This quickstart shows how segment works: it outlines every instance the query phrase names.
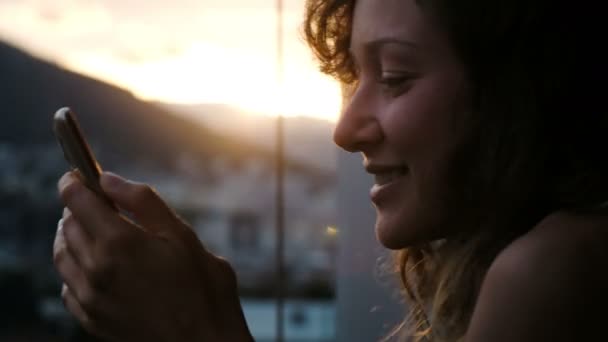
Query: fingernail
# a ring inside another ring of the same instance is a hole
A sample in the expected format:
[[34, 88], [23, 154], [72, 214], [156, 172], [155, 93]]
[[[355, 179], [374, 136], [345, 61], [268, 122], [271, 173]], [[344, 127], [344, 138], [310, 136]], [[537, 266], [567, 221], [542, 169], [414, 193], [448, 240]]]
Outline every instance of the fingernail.
[[58, 183], [58, 185], [59, 191], [63, 191], [64, 189], [75, 181], [74, 176], [73, 176], [72, 172], [67, 172], [61, 177]]
[[64, 207], [63, 213], [62, 217], [63, 215], [63, 218], [65, 218], [69, 216], [70, 214], [71, 216], [71, 212], [69, 208], [68, 207]]

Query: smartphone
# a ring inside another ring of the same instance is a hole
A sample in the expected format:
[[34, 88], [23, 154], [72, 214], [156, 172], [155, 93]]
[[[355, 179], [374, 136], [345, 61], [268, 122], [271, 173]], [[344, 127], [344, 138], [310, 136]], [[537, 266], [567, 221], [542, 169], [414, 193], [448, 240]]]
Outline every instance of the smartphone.
[[58, 110], [54, 116], [53, 131], [63, 151], [64, 157], [73, 170], [78, 170], [84, 184], [112, 207], [116, 210], [116, 207], [103, 191], [99, 182], [102, 170], [85, 138], [79, 125], [74, 112], [69, 107], [65, 107]]

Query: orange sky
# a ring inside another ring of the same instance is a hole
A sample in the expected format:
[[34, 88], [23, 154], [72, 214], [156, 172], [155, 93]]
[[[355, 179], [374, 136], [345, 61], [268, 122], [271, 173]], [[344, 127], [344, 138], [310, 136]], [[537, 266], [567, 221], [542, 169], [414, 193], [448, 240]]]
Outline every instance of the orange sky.
[[303, 13], [303, 0], [285, 0], [285, 75], [283, 88], [278, 86], [276, 72], [275, 0], [96, 0], [13, 0], [0, 2], [0, 38], [66, 67], [127, 88], [140, 98], [176, 103], [225, 103], [263, 114], [308, 115], [335, 121], [339, 112], [340, 92], [337, 83], [318, 72], [312, 56], [303, 43], [298, 31]]

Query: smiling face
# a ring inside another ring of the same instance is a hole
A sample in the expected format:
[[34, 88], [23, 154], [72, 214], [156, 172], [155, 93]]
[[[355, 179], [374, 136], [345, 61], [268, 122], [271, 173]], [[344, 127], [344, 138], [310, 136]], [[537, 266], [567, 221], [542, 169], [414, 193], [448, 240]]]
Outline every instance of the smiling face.
[[375, 184], [369, 193], [377, 212], [376, 233], [380, 242], [388, 248], [396, 249], [442, 237], [446, 232], [444, 226], [457, 226], [456, 218], [459, 211], [456, 160], [468, 136], [469, 88], [464, 69], [441, 30], [433, 25], [431, 18], [416, 5], [414, 0], [358, 0], [355, 8], [351, 42], [351, 56], [357, 68], [357, 85], [354, 89], [334, 132], [334, 141], [347, 151], [363, 153], [365, 169], [375, 176]]

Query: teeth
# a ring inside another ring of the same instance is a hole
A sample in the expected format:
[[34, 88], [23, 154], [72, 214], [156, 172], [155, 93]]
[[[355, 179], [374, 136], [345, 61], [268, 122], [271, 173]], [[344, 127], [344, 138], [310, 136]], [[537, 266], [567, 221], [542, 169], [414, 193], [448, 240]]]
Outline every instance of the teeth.
[[391, 182], [405, 174], [405, 170], [396, 170], [389, 172], [379, 173], [375, 175], [375, 183], [379, 185], [382, 185], [387, 184]]

